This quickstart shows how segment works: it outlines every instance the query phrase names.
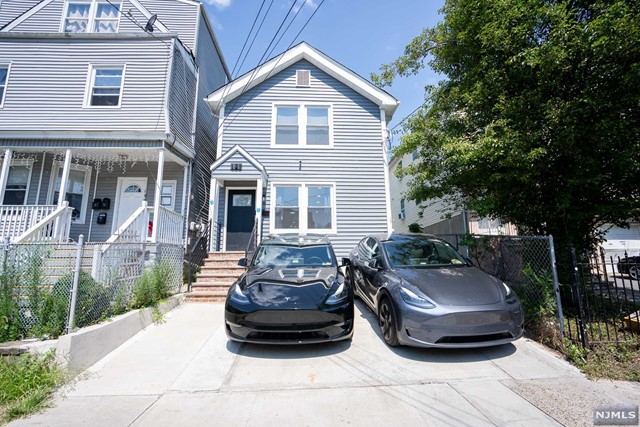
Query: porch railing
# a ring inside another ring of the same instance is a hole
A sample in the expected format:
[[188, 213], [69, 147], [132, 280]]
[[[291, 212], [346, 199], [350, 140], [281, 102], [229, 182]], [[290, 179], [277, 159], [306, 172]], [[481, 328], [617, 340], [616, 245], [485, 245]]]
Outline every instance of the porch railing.
[[188, 292], [191, 292], [192, 287], [192, 283], [195, 278], [195, 274], [199, 271], [200, 266], [202, 266], [204, 260], [209, 252], [209, 247], [212, 229], [213, 220], [210, 220], [202, 234], [198, 237], [193, 245], [189, 249], [185, 261], [188, 274]]
[[[69, 234], [73, 210], [73, 208], [68, 206], [68, 202], [66, 200], [62, 207], [53, 206], [54, 209], [48, 214], [43, 217], [27, 230], [13, 239], [13, 243], [38, 242], [67, 242], [69, 239]], [[45, 207], [43, 211], [48, 212], [52, 206], [35, 206], [40, 208]], [[41, 214], [36, 211], [31, 218], [36, 218]]]
[[245, 258], [247, 261], [247, 265], [251, 261], [255, 252], [257, 248], [258, 242], [258, 217], [256, 216], [250, 238], [245, 251]]
[[155, 243], [183, 244], [183, 240], [185, 223], [185, 217], [182, 215], [160, 205], [159, 209], [158, 224], [152, 224], [152, 227], [158, 227], [156, 235]]
[[57, 210], [57, 205], [4, 205], [0, 207], [0, 237], [4, 238], [8, 237], [11, 239], [21, 235], [33, 227], [46, 217]]

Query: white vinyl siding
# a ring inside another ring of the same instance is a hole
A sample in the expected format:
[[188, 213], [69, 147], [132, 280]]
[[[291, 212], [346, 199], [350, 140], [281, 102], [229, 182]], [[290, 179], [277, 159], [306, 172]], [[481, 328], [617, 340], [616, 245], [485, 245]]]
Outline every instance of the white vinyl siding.
[[108, 2], [104, 0], [95, 0], [91, 1], [68, 1], [65, 5], [63, 22], [61, 31], [67, 33], [84, 33], [88, 32], [105, 33], [116, 33], [118, 30], [118, 26], [120, 15], [119, 11], [120, 5], [115, 2]]
[[333, 146], [332, 129], [332, 109], [330, 105], [321, 105], [310, 103], [297, 105], [287, 104], [274, 104], [273, 110], [272, 127], [272, 141], [271, 146], [275, 148], [280, 148], [294, 145], [305, 147], [316, 147], [320, 148]]
[[272, 197], [272, 205], [271, 210], [274, 214], [271, 222], [272, 228], [271, 233], [286, 233], [286, 232], [331, 234], [336, 233], [335, 202], [335, 183], [304, 183], [300, 184], [284, 183], [273, 183], [270, 193], [276, 196]]
[[90, 69], [90, 86], [87, 99], [86, 106], [91, 107], [120, 107], [124, 77], [124, 66], [92, 66]]

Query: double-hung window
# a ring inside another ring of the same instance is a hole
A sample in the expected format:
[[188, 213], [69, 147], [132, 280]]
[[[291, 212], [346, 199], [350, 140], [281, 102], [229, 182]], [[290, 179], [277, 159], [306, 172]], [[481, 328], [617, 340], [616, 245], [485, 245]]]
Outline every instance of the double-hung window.
[[[91, 168], [87, 166], [71, 164], [66, 190], [65, 200], [69, 202], [69, 206], [73, 208], [72, 218], [77, 223], [84, 223], [86, 213], [89, 194], [88, 193], [91, 174]], [[61, 163], [55, 163], [52, 173], [56, 178], [52, 183], [49, 199], [51, 204], [57, 204], [60, 196], [59, 192], [62, 179], [63, 168]]]
[[120, 107], [124, 75], [124, 66], [94, 66], [91, 68], [90, 85], [87, 102], [87, 106], [102, 107]]
[[88, 33], [86, 32], [114, 33], [118, 31], [119, 13], [119, 5], [114, 2], [108, 2], [105, 0], [87, 0], [83, 1], [68, 1], [66, 5], [66, 10], [63, 23], [63, 31], [66, 33]]
[[271, 219], [271, 232], [321, 232], [333, 234], [336, 229], [335, 219], [334, 184], [292, 184], [284, 183], [282, 184], [274, 184], [272, 188], [272, 210], [274, 214]]
[[274, 105], [272, 147], [306, 146], [307, 147], [328, 147], [332, 146], [332, 131], [331, 122], [332, 118], [331, 107], [327, 105], [305, 104], [301, 105]]
[[10, 167], [6, 186], [4, 195], [3, 204], [6, 205], [25, 205], [28, 192], [29, 184], [31, 178], [32, 162], [28, 164], [14, 164]]
[[7, 84], [9, 71], [9, 66], [7, 65], [0, 64], [0, 107], [2, 107], [4, 102]]

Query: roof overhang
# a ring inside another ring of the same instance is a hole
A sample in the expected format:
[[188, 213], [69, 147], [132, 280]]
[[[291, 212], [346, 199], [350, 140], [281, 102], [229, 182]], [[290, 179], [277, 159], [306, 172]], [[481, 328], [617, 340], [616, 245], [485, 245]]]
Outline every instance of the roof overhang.
[[320, 69], [378, 105], [385, 113], [387, 123], [390, 121], [399, 104], [398, 100], [385, 91], [377, 87], [367, 80], [306, 43], [302, 42], [281, 54], [271, 59], [262, 65], [220, 88], [205, 98], [211, 110], [217, 115], [223, 105], [299, 61], [306, 60]]
[[268, 181], [268, 175], [265, 167], [253, 156], [243, 148], [239, 145], [235, 145], [231, 148], [211, 165], [210, 169], [212, 173], [229, 160], [233, 155], [237, 153], [246, 159], [261, 175], [264, 182]]

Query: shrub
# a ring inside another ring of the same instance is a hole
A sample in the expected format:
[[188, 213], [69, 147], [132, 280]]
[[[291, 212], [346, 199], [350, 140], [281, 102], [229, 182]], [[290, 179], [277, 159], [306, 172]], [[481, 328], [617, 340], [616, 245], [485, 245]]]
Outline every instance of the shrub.
[[5, 262], [3, 268], [3, 272], [0, 276], [0, 342], [13, 341], [21, 338], [21, 324], [19, 311], [19, 307], [17, 302], [18, 276], [13, 274], [7, 267]]
[[173, 275], [171, 265], [161, 260], [151, 268], [144, 271], [143, 275], [138, 278], [134, 284], [133, 289], [132, 308], [141, 308], [155, 305], [161, 300], [166, 298], [171, 295], [172, 287], [170, 279]]
[[413, 233], [420, 233], [423, 231], [421, 225], [417, 223], [411, 223], [408, 227], [409, 231]]
[[[109, 294], [106, 288], [98, 282], [88, 273], [81, 271], [79, 276], [76, 303], [74, 327], [83, 327], [93, 324], [102, 319], [110, 314]], [[54, 286], [51, 295], [53, 307], [57, 310], [62, 310], [62, 300], [66, 301], [65, 307], [66, 314], [69, 311], [70, 297], [73, 285], [74, 275], [70, 274], [61, 278]], [[62, 315], [58, 312], [56, 316]]]

